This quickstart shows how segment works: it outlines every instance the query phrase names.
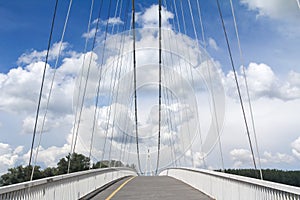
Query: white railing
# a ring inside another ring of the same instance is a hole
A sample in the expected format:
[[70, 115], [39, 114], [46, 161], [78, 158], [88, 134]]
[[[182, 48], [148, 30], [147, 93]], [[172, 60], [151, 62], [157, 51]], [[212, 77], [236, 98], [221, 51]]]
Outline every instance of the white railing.
[[107, 168], [103, 169], [98, 169], [79, 172], [63, 175], [36, 180], [17, 184], [9, 186], [0, 187], [0, 200], [40, 200], [42, 199], [53, 200], [61, 199], [66, 200], [71, 200], [78, 199], [107, 184], [113, 181], [126, 176], [136, 176], [137, 174], [135, 170], [128, 168]]
[[180, 168], [172, 168], [161, 171], [160, 175], [165, 175], [170, 176], [182, 181], [191, 186], [205, 193], [214, 199], [221, 200], [288, 200], [300, 200], [300, 188], [271, 182], [245, 177], [218, 172], [200, 169]]

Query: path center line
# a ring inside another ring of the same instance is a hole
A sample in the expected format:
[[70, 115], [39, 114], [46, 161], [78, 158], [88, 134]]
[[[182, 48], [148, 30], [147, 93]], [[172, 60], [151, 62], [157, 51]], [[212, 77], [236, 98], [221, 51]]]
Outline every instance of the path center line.
[[130, 181], [136, 177], [131, 177], [131, 178], [127, 180], [122, 184], [113, 192], [104, 200], [109, 200], [120, 190]]

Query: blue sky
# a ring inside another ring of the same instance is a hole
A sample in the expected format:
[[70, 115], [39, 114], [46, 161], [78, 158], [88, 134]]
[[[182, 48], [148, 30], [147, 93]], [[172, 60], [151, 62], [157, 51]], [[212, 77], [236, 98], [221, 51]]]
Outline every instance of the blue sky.
[[[249, 62], [254, 59], [258, 62], [263, 62], [267, 61], [276, 71], [282, 72], [286, 72], [296, 67], [297, 52], [297, 48], [299, 44], [299, 37], [297, 25], [293, 21], [292, 17], [283, 15], [281, 19], [276, 13], [275, 20], [272, 15], [259, 15], [259, 8], [250, 10], [247, 5], [240, 2], [234, 2], [234, 5], [243, 48], [245, 52], [245, 61]], [[54, 5], [53, 1], [40, 1], [30, 0], [25, 3], [20, 1], [2, 2], [1, 5], [0, 20], [1, 24], [0, 31], [1, 42], [0, 49], [0, 54], [3, 55], [0, 62], [0, 68], [1, 72], [8, 72], [10, 68], [18, 66], [16, 61], [21, 54], [33, 50], [41, 50], [46, 48]], [[228, 66], [228, 59], [226, 53], [225, 42], [215, 1], [201, 2], [205, 32], [207, 37], [211, 37], [215, 39], [220, 47], [220, 52], [209, 52], [217, 59]], [[69, 23], [66, 35], [66, 41], [69, 42], [74, 50], [79, 50], [83, 48], [84, 44], [84, 40], [81, 36], [86, 29], [89, 11], [89, 3], [79, 1], [73, 4]], [[229, 1], [221, 1], [221, 5], [234, 52], [238, 55]], [[53, 40], [54, 42], [59, 40], [64, 20], [64, 15], [67, 11], [68, 1], [60, 1]], [[137, 12], [142, 11], [157, 1], [141, 1], [137, 3]], [[189, 36], [193, 37], [193, 31], [190, 20], [187, 23], [187, 31]], [[189, 18], [188, 6], [184, 6], [186, 18]], [[106, 9], [100, 14], [104, 18], [107, 14], [107, 4]], [[298, 18], [300, 14], [295, 14], [294, 18]], [[296, 1], [294, 1], [295, 9], [297, 9]], [[95, 8], [100, 3], [95, 2]], [[195, 6], [193, 12], [197, 12]], [[94, 12], [94, 18], [96, 18], [96, 12]], [[256, 47], [264, 45], [259, 49]], [[108, 4], [108, 0], [103, 3]], [[113, 6], [117, 3], [113, 1]], [[278, 11], [280, 15], [283, 11]]]
[[[297, 122], [300, 111], [300, 70], [299, 57], [300, 33], [300, 9], [297, 5], [297, 0], [270, 0], [261, 2], [253, 0], [234, 0], [233, 3], [244, 56], [244, 62], [250, 83], [250, 93], [253, 98], [253, 106], [258, 118], [257, 126], [258, 132], [263, 132], [260, 137], [262, 145], [261, 151], [263, 167], [286, 168], [296, 169], [299, 165], [300, 153], [300, 129]], [[2, 101], [0, 107], [0, 162], [1, 174], [7, 167], [27, 163], [28, 151], [31, 139], [31, 127], [36, 105], [37, 88], [40, 80], [38, 74], [43, 61], [43, 56], [36, 56], [47, 48], [49, 33], [55, 0], [45, 0], [41, 1], [33, 0], [23, 1], [17, 0], [0, 2], [0, 97]], [[44, 150], [40, 162], [44, 165], [52, 165], [56, 163], [56, 159], [65, 155], [70, 144], [70, 131], [72, 127], [72, 116], [71, 107], [75, 80], [71, 77], [76, 75], [79, 65], [85, 42], [84, 34], [87, 29], [90, 1], [84, 1], [74, 0], [64, 41], [62, 58], [59, 63], [59, 80], [56, 84], [62, 88], [56, 95], [54, 104], [60, 104], [59, 108], [52, 108], [44, 141], [42, 145]], [[228, 54], [219, 16], [215, 1], [208, 1], [200, 0], [202, 14], [208, 52], [220, 68], [227, 98], [227, 115], [224, 126], [224, 135], [227, 167], [249, 167], [249, 154], [247, 142], [238, 143], [238, 138], [232, 138], [231, 128], [239, 127], [233, 132], [244, 132], [236, 95], [232, 93], [234, 87]], [[230, 0], [221, 0], [221, 5], [236, 67], [242, 82], [242, 76], [239, 69], [241, 64], [230, 7]], [[58, 10], [51, 47], [55, 49], [55, 43], [59, 42], [69, 1], [59, 1]], [[143, 28], [143, 23], [152, 22], [147, 12], [151, 13], [151, 6], [158, 1], [136, 1], [136, 11], [141, 18], [136, 27]], [[184, 11], [186, 20], [187, 34], [190, 38], [195, 39], [187, 2], [184, 1]], [[178, 31], [173, 24], [175, 18], [173, 5], [167, 0], [169, 17], [166, 22], [173, 30]], [[98, 35], [103, 35], [105, 28], [105, 20], [108, 14], [108, 1], [104, 1], [104, 6], [101, 13], [101, 30]], [[201, 40], [201, 30], [199, 25], [195, 1], [191, 1], [196, 22], [196, 29]], [[97, 19], [97, 12], [100, 2], [96, 0], [92, 20]], [[116, 1], [112, 1], [112, 8], [116, 8]], [[124, 12], [120, 18], [124, 23], [125, 17]], [[236, 145], [230, 146], [231, 140], [236, 141]], [[221, 166], [210, 164], [213, 169]], [[179, 15], [179, 24], [184, 22]], [[114, 17], [114, 9], [109, 16]], [[269, 137], [274, 137], [274, 141], [270, 141]], [[44, 161], [50, 155], [50, 161]], [[50, 60], [53, 68], [54, 59]], [[122, 23], [115, 26], [122, 27]], [[123, 10], [126, 5], [123, 1]], [[271, 160], [280, 160], [272, 163]], [[67, 122], [62, 124], [59, 120]], [[212, 158], [211, 163], [216, 162]]]
[[[53, 1], [39, 1], [31, 0], [24, 3], [16, 1], [1, 3], [1, 20], [0, 35], [2, 39], [0, 50], [1, 55], [5, 54], [6, 56], [2, 57], [0, 65], [1, 72], [6, 72], [11, 68], [16, 66], [16, 60], [22, 53], [34, 49], [38, 50], [45, 49], [47, 42], [54, 5]], [[263, 61], [267, 58], [271, 64], [276, 64], [278, 60], [278, 56], [272, 56], [276, 50], [278, 55], [280, 51], [289, 51], [289, 57], [296, 59], [297, 55], [297, 47], [299, 43], [299, 36], [295, 33], [284, 33], [285, 31], [279, 29], [288, 26], [289, 20], [286, 16], [279, 20], [274, 20], [270, 17], [266, 15], [258, 16], [258, 10], [249, 10], [245, 4], [236, 3], [234, 4], [243, 47], [248, 59], [255, 56], [256, 60]], [[84, 39], [80, 37], [86, 28], [89, 11], [89, 4], [85, 2], [75, 2], [73, 6], [67, 33], [66, 40], [72, 44], [73, 48], [78, 49], [83, 47]], [[202, 8], [204, 24], [207, 37], [211, 36], [217, 40], [222, 50], [226, 51], [224, 41], [225, 43], [215, 1], [203, 2]], [[59, 6], [54, 37], [54, 41], [58, 41], [63, 24], [64, 15], [67, 9], [68, 1], [60, 1]], [[235, 38], [229, 1], [221, 1], [221, 5], [223, 10], [227, 27], [233, 42]], [[141, 11], [156, 1], [142, 1], [137, 3], [137, 11]], [[264, 53], [252, 53], [253, 48], [257, 51], [257, 46], [263, 43], [265, 48], [269, 51], [264, 50]], [[193, 31], [189, 27], [188, 32], [191, 37], [193, 37]], [[107, 16], [107, 8], [100, 16]], [[280, 64], [284, 64], [281, 58]], [[189, 12], [185, 12], [187, 16]], [[189, 7], [185, 6], [186, 10]], [[194, 11], [196, 14], [196, 7]]]

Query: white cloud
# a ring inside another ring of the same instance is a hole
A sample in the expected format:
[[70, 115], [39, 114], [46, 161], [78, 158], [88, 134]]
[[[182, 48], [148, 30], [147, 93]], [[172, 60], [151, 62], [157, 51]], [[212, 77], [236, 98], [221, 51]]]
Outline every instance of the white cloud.
[[[45, 63], [40, 61], [38, 62], [34, 62], [27, 65], [23, 68], [20, 67], [11, 69], [7, 74], [1, 74], [0, 85], [1, 90], [0, 97], [2, 100], [0, 103], [0, 110], [19, 113], [25, 113], [29, 115], [33, 114], [36, 107], [41, 83], [41, 79]], [[56, 70], [56, 74], [53, 85], [53, 89], [50, 100], [49, 109], [51, 112], [67, 114], [72, 113], [72, 105], [75, 80], [82, 66], [83, 60], [85, 56], [85, 66], [84, 75], [86, 75], [89, 61], [90, 61], [91, 53], [86, 53], [86, 55], [79, 54], [75, 54], [71, 57], [63, 59], [61, 66]], [[41, 109], [45, 109], [54, 71], [51, 66], [47, 65], [46, 75], [44, 85], [42, 99]], [[94, 54], [91, 68], [95, 70], [95, 61], [98, 57]], [[97, 77], [97, 73], [91, 72], [91, 77]]]
[[297, 5], [297, 0], [266, 0], [262, 1], [258, 0], [241, 0], [241, 3], [247, 5], [250, 10], [253, 10], [258, 11], [258, 16], [267, 16], [275, 19], [279, 19], [286, 20], [291, 19], [296, 20], [300, 15], [299, 9]]
[[218, 49], [219, 51], [219, 47], [216, 42], [213, 38], [209, 37], [208, 42], [209, 46], [213, 49], [217, 51]]
[[[300, 99], [300, 73], [292, 71], [289, 74], [286, 80], [280, 80], [273, 71], [271, 67], [263, 63], [259, 64], [255, 63], [250, 63], [248, 67], [245, 70], [249, 88], [249, 92], [252, 99], [256, 99], [264, 97], [271, 98], [277, 98], [285, 101], [289, 100]], [[232, 97], [237, 97], [237, 91], [233, 72], [231, 71], [226, 75], [225, 82], [225, 87], [227, 90], [227, 94]], [[244, 79], [242, 74], [242, 67], [238, 74], [238, 78], [241, 89], [244, 97], [246, 96], [245, 91], [246, 91]]]
[[20, 160], [20, 154], [21, 154], [23, 150], [23, 146], [18, 146], [18, 147], [14, 149], [9, 144], [1, 143], [0, 141], [0, 175], [8, 171], [7, 170], [7, 169], [15, 166], [18, 160]]
[[[103, 25], [106, 25], [108, 21], [108, 24], [113, 25], [115, 25], [124, 24], [124, 23], [120, 17], [111, 17], [107, 20], [104, 20], [100, 19], [99, 22], [100, 23]], [[92, 25], [96, 25], [98, 21], [98, 17], [96, 20], [95, 18], [92, 22]]]
[[[27, 53], [23, 53], [18, 59], [18, 63], [21, 64], [29, 64], [35, 62], [42, 61], [45, 59], [47, 52], [46, 50], [40, 51], [33, 50]], [[54, 43], [50, 49], [48, 57], [48, 61], [55, 60], [59, 52], [60, 47], [61, 49], [61, 55], [63, 55], [68, 52], [65, 52], [69, 45], [67, 42], [63, 42], [62, 44], [60, 42]], [[69, 53], [70, 55], [70, 52]]]
[[252, 157], [250, 151], [245, 149], [234, 149], [230, 151], [230, 155], [232, 159], [234, 162], [234, 167], [237, 168], [235, 167], [251, 166]]
[[18, 111], [31, 110], [35, 107], [35, 103], [34, 103], [37, 99], [37, 94], [39, 90], [39, 86], [41, 82], [42, 71], [44, 66], [44, 62], [38, 62], [29, 65], [23, 69], [20, 67], [10, 70], [8, 74], [4, 74], [5, 78], [0, 84], [1, 91], [0, 96], [2, 100], [0, 104], [0, 109], [10, 111]]
[[[140, 25], [144, 27], [158, 27], [158, 17], [159, 13], [158, 9], [158, 5], [152, 5], [151, 7], [147, 9], [142, 13], [137, 13], [136, 16], [137, 21], [139, 24]], [[166, 10], [166, 8], [162, 7], [161, 13], [162, 17], [162, 27], [168, 28], [169, 27], [170, 27], [169, 19], [173, 19], [174, 18], [174, 14]]]
[[108, 19], [108, 23], [114, 25], [122, 24], [125, 22], [122, 21], [120, 17], [112, 17]]
[[275, 163], [291, 163], [295, 160], [294, 159], [292, 156], [282, 153], [277, 153], [274, 155], [270, 152], [265, 151], [263, 155], [264, 157], [262, 158], [262, 162]]
[[265, 1], [257, 0], [241, 0], [240, 2], [248, 7], [249, 10], [256, 11], [257, 15], [256, 14], [257, 19], [261, 19], [262, 17], [266, 17], [273, 20], [272, 25], [275, 28], [283, 35], [284, 39], [289, 38], [295, 39], [299, 37], [300, 29], [300, 17], [299, 0], [263, 0]]
[[87, 34], [87, 32], [82, 34], [82, 37], [85, 38], [91, 39], [92, 38], [95, 36], [96, 28], [92, 28]]
[[299, 137], [294, 141], [293, 141], [291, 145], [292, 147], [292, 152], [295, 157], [299, 159], [300, 159], [300, 137]]
[[[108, 21], [109, 26], [110, 25], [120, 25], [125, 23], [120, 19], [122, 18], [118, 17], [112, 17], [107, 20], [102, 20], [100, 19], [99, 23], [103, 24], [101, 25], [106, 25]], [[82, 37], [85, 38], [90, 39], [94, 37], [96, 32], [96, 27], [93, 27], [94, 26], [97, 24], [98, 20], [99, 19], [95, 19], [91, 24], [92, 24], [93, 29], [92, 27], [89, 32], [86, 32], [82, 34]], [[99, 30], [98, 31], [99, 33]]]
[[[54, 128], [59, 128], [57, 127], [62, 126], [65, 121], [64, 120], [67, 120], [64, 117], [60, 116], [54, 116], [50, 113], [49, 113], [45, 120], [43, 130], [43, 132], [48, 132]], [[28, 116], [23, 119], [22, 130], [23, 133], [27, 133], [32, 134], [35, 121], [35, 117], [31, 116]], [[41, 133], [40, 132], [42, 128], [42, 122], [43, 118], [44, 117], [40, 116], [38, 122], [37, 129], [37, 133]], [[65, 112], [64, 114], [66, 114]]]
[[[286, 80], [282, 80], [267, 64], [250, 63], [246, 70], [251, 95], [254, 101], [253, 105], [259, 120], [258, 131], [263, 132], [261, 142], [272, 147], [265, 153], [263, 159], [270, 164], [272, 159], [277, 159], [282, 162], [294, 162], [287, 153], [269, 153], [277, 151], [275, 142], [282, 139], [287, 136], [281, 133], [288, 129], [293, 135], [297, 130], [297, 115], [299, 108], [300, 73], [294, 71], [290, 72]], [[51, 135], [53, 130], [66, 124], [72, 125], [72, 101], [76, 106], [76, 89], [73, 95], [74, 87], [79, 89], [78, 80], [76, 85], [75, 80], [81, 72], [81, 68], [84, 56], [86, 61], [93, 55], [90, 77], [88, 81], [86, 97], [82, 115], [77, 149], [81, 153], [86, 153], [89, 148], [91, 135], [86, 133], [91, 133], [94, 110], [95, 91], [99, 78], [98, 67], [101, 62], [101, 44], [99, 43], [94, 53], [81, 54], [76, 52], [63, 60], [57, 71], [52, 97], [50, 103], [50, 112], [47, 119], [46, 129]], [[35, 109], [42, 71], [44, 63], [35, 61], [43, 58], [45, 51], [32, 51], [31, 53], [22, 55], [19, 60], [24, 64], [29, 63], [23, 68], [11, 69], [9, 73], [0, 75], [0, 110], [6, 112], [13, 112], [17, 115], [22, 112], [26, 114], [22, 124], [16, 125], [23, 128], [23, 132], [31, 133], [33, 126], [33, 114]], [[133, 111], [129, 105], [123, 105], [110, 104], [109, 98], [117, 98], [109, 92], [110, 87], [115, 80], [116, 63], [122, 66], [120, 73], [123, 76], [130, 74], [132, 59], [131, 55], [132, 42], [131, 37], [126, 35], [124, 46], [124, 57], [120, 58], [119, 53], [121, 36], [107, 38], [107, 53], [103, 61], [103, 75], [98, 113], [98, 120], [95, 135], [94, 154], [97, 158], [101, 157], [104, 136], [108, 128], [108, 139], [112, 136], [113, 114], [108, 125], [107, 120], [107, 111], [111, 108], [113, 112], [115, 107], [120, 106], [116, 115], [122, 122], [119, 126], [126, 127], [125, 131], [134, 134], [133, 127]], [[171, 41], [163, 43], [165, 49], [173, 49], [173, 56], [163, 53], [164, 63], [167, 67], [173, 66], [185, 80], [191, 80], [188, 70], [180, 71], [180, 68], [189, 68], [183, 59], [174, 56], [179, 55], [185, 58], [190, 58], [192, 64], [204, 70], [202, 66], [206, 65], [207, 61], [199, 62], [196, 46], [194, 41], [190, 38], [172, 31], [163, 29], [163, 37], [170, 37]], [[249, 151], [235, 145], [241, 143], [237, 134], [243, 133], [242, 122], [240, 123], [239, 107], [231, 98], [229, 104], [228, 122], [230, 126], [223, 128], [229, 139], [223, 143], [227, 149], [234, 148], [226, 157], [232, 157], [236, 167], [243, 166], [251, 166], [251, 156]], [[158, 109], [147, 99], [157, 87], [149, 87], [146, 94], [139, 96], [139, 119], [145, 119], [139, 123], [140, 133], [145, 139], [148, 133], [156, 136], [148, 141], [141, 140], [141, 149], [149, 149], [156, 154], [156, 149], [152, 148], [156, 145], [157, 123]], [[171, 131], [164, 121], [162, 129], [162, 148], [166, 148], [170, 143], [170, 138], [175, 137], [173, 142], [177, 142], [179, 137], [188, 138], [186, 135], [178, 136], [177, 131], [194, 117], [186, 104], [177, 101], [176, 97], [172, 97], [173, 103], [166, 105], [162, 104], [162, 114], [163, 118], [168, 112], [175, 116], [172, 122], [174, 127]], [[140, 29], [137, 44], [137, 67], [158, 63], [157, 46], [157, 34], [149, 29]], [[59, 133], [63, 145], [54, 146], [46, 141], [41, 149], [38, 162], [43, 163], [47, 166], [54, 166], [59, 158], [63, 157], [68, 153], [71, 142], [71, 127]], [[152, 27], [157, 25], [157, 5], [153, 5], [142, 13], [138, 13], [138, 22], [145, 27]], [[236, 90], [232, 72], [225, 75], [219, 67], [217, 72], [212, 75], [221, 74], [229, 96], [236, 98]], [[114, 131], [113, 150], [114, 157], [119, 151], [121, 138], [124, 134], [118, 126]], [[142, 70], [138, 72], [139, 81], [145, 81], [157, 76], [157, 70]], [[175, 16], [163, 8], [163, 21], [164, 27], [170, 28], [169, 20]], [[45, 91], [49, 91], [49, 83], [54, 70], [48, 65], [47, 71]], [[196, 166], [203, 166], [202, 153], [196, 152], [193, 156]], [[208, 104], [206, 110], [198, 108], [209, 124], [211, 115]], [[195, 72], [195, 85], [204, 85], [197, 76], [198, 71]], [[293, 155], [298, 155], [298, 145], [293, 143]], [[219, 47], [211, 37], [210, 47], [217, 49]], [[15, 149], [13, 155], [21, 154], [23, 149], [20, 147]], [[5, 163], [14, 164], [16, 159], [10, 160], [5, 157]], [[181, 83], [173, 80], [170, 85], [179, 87]], [[133, 82], [128, 81], [123, 85], [130, 88]], [[190, 143], [185, 140], [180, 145], [187, 147]], [[239, 72], [239, 78], [242, 88], [244, 87], [242, 77]], [[180, 91], [183, 97], [190, 96], [184, 91]], [[167, 163], [170, 159], [169, 154], [164, 154]], [[270, 134], [275, 138], [279, 140], [269, 141]], [[181, 155], [185, 153], [177, 148], [176, 153]], [[83, 75], [87, 74], [87, 65], [84, 66]], [[23, 159], [27, 161], [29, 153], [23, 155]], [[191, 160], [192, 154], [188, 151], [186, 155]], [[52, 48], [52, 55], [57, 50], [57, 46]], [[82, 35], [89, 38], [93, 33]], [[45, 102], [46, 94], [41, 101]], [[183, 89], [175, 89], [176, 93]], [[158, 99], [154, 95], [156, 104]], [[124, 114], [126, 109], [130, 112]], [[123, 89], [118, 95], [122, 95]], [[286, 143], [280, 145], [286, 147]], [[106, 152], [110, 151], [107, 146]], [[169, 74], [163, 77], [169, 77]], [[10, 147], [2, 147], [6, 149]]]
[[[236, 168], [244, 167], [248, 167], [253, 166], [253, 161], [252, 156], [250, 151], [246, 149], [234, 149], [230, 151], [230, 155], [234, 163], [233, 167], [238, 167]], [[290, 164], [295, 161], [294, 157], [293, 157], [290, 155], [283, 153], [278, 153], [278, 152], [274, 154], [270, 152], [266, 151], [265, 151], [261, 157], [260, 159], [262, 164], [268, 166], [272, 165], [274, 163], [276, 164], [281, 163], [281, 164], [285, 163]], [[256, 159], [256, 164], [258, 164], [258, 158], [254, 158]]]
[[288, 76], [289, 84], [293, 86], [300, 87], [300, 73], [298, 73], [294, 71], [290, 71], [289, 75]]
[[[70, 145], [66, 144], [61, 147], [55, 146], [51, 146], [47, 148], [43, 148], [42, 145], [39, 150], [37, 162], [37, 165], [42, 164], [46, 167], [55, 167], [59, 159], [64, 158], [70, 151]], [[27, 152], [27, 153], [22, 156], [22, 159], [25, 161], [29, 160], [30, 151]], [[35, 153], [36, 149], [35, 148], [34, 155], [34, 159], [35, 157]]]

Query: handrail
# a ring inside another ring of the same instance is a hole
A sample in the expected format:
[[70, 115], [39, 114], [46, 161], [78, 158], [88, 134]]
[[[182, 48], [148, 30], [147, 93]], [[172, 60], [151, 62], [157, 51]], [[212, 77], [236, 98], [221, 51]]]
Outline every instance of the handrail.
[[184, 168], [170, 168], [162, 171], [159, 175], [167, 175], [175, 178], [180, 180], [205, 193], [214, 198], [218, 199], [232, 199], [230, 200], [239, 199], [270, 199], [274, 200], [279, 199], [300, 199], [300, 188], [283, 184], [262, 180], [246, 177], [219, 172], [202, 169]]
[[[0, 187], [0, 199], [74, 199], [79, 198], [108, 183], [117, 179], [127, 176], [136, 176], [137, 174], [134, 169], [122, 167], [116, 168], [106, 168], [83, 171], [51, 177], [16, 184], [7, 186]], [[78, 191], [74, 190], [75, 187]]]

